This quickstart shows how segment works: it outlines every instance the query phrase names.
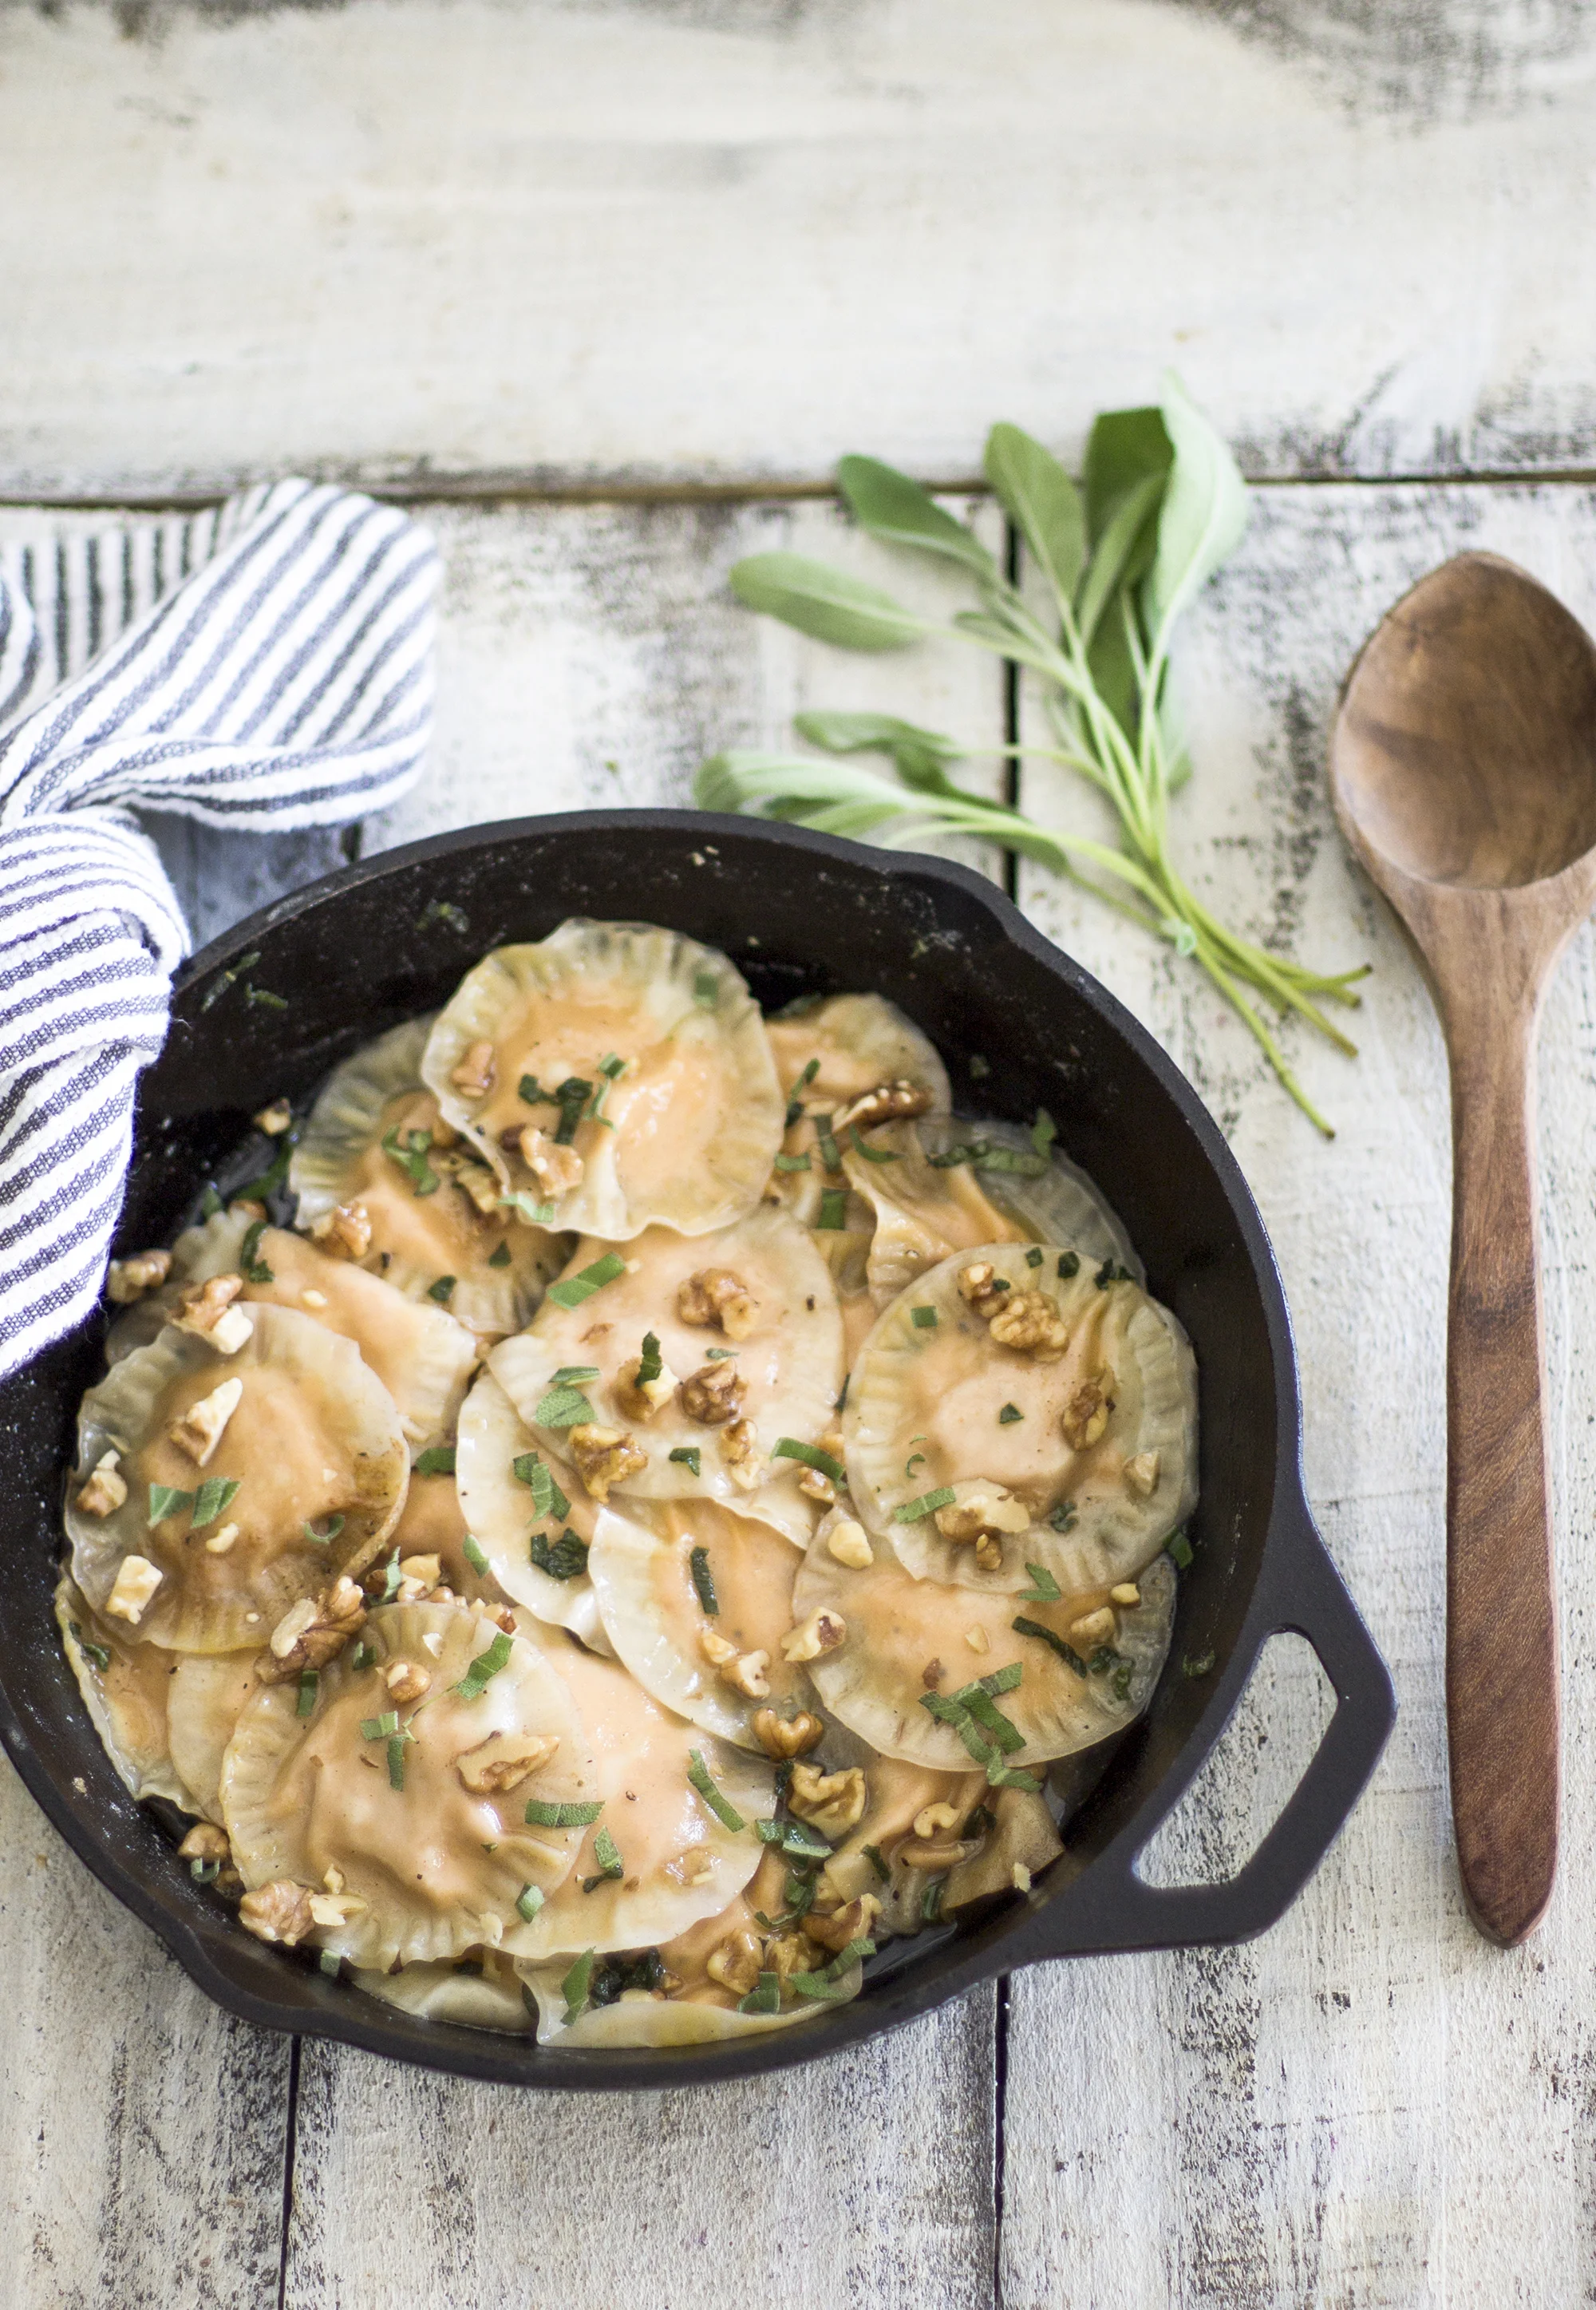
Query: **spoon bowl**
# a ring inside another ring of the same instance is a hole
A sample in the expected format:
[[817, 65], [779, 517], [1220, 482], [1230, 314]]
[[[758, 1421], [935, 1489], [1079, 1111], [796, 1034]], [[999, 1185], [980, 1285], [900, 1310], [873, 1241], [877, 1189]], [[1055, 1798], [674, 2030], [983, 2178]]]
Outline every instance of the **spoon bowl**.
[[1447, 1703], [1453, 1810], [1464, 1898], [1480, 1931], [1505, 1945], [1522, 1940], [1545, 1915], [1556, 1875], [1559, 1792], [1557, 1637], [1542, 1397], [1543, 1345], [1537, 1242], [1533, 1054], [1540, 1001], [1564, 945], [1596, 904], [1596, 645], [1553, 595], [1505, 560], [1468, 552], [1427, 576], [1386, 615], [1349, 672], [1331, 738], [1331, 772], [1335, 809], [1350, 847], [1394, 908], [1417, 949], [1441, 1013], [1451, 1071], [1454, 1161], [1448, 1340]]

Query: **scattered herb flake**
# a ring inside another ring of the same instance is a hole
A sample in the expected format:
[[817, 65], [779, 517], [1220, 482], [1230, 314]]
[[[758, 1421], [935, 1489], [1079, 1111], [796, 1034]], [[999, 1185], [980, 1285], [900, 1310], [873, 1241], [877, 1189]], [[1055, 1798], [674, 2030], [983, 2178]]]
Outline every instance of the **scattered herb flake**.
[[1115, 1282], [1134, 1281], [1130, 1272], [1127, 1268], [1110, 1258], [1106, 1260], [1097, 1272], [1094, 1280], [1097, 1290], [1107, 1290]]
[[481, 1697], [490, 1680], [509, 1663], [514, 1638], [507, 1632], [501, 1629], [496, 1635], [488, 1649], [473, 1659], [464, 1675], [453, 1688], [457, 1697], [464, 1701], [473, 1701]]
[[626, 1272], [626, 1260], [619, 1253], [610, 1252], [575, 1275], [551, 1285], [546, 1297], [566, 1309], [574, 1309]]
[[639, 1386], [659, 1381], [663, 1372], [663, 1356], [659, 1337], [650, 1330], [645, 1333], [642, 1342], [636, 1384]]
[[806, 1151], [796, 1155], [778, 1154], [774, 1158], [774, 1167], [776, 1171], [788, 1174], [808, 1172], [811, 1168], [811, 1156]]
[[351, 1669], [355, 1672], [363, 1672], [375, 1665], [377, 1658], [376, 1648], [369, 1643], [361, 1642], [356, 1648], [351, 1657]]
[[815, 1117], [818, 1147], [826, 1170], [834, 1173], [841, 1170], [841, 1158], [832, 1130], [832, 1117], [828, 1115]]
[[1057, 1136], [1056, 1126], [1045, 1107], [1038, 1107], [1031, 1129], [1032, 1146], [1039, 1156], [1047, 1159]]
[[74, 1622], [70, 1624], [71, 1633], [82, 1654], [101, 1674], [110, 1667], [112, 1654], [107, 1648], [85, 1637], [77, 1623]]
[[942, 1899], [946, 1883], [946, 1877], [937, 1877], [927, 1886], [922, 1897], [921, 1910], [922, 1920], [925, 1924], [940, 1922]]
[[558, 1384], [558, 1379], [543, 1395], [535, 1408], [533, 1418], [538, 1425], [560, 1430], [593, 1421], [594, 1415], [588, 1399], [577, 1386]]
[[532, 1798], [525, 1805], [524, 1818], [526, 1825], [559, 1828], [586, 1827], [598, 1819], [603, 1810], [603, 1801], [558, 1803]]
[[552, 1094], [542, 1090], [536, 1075], [524, 1072], [518, 1081], [517, 1094], [523, 1103], [531, 1106], [558, 1104]]
[[823, 1190], [820, 1199], [820, 1209], [815, 1226], [817, 1231], [842, 1231], [846, 1227], [846, 1190]]
[[551, 1546], [543, 1533], [534, 1532], [529, 1539], [529, 1557], [534, 1567], [552, 1579], [562, 1582], [579, 1576], [586, 1571], [589, 1547], [568, 1528]]
[[1088, 1673], [1085, 1663], [1075, 1650], [1063, 1638], [1044, 1625], [1027, 1616], [1019, 1615], [1011, 1624], [1015, 1632], [1043, 1642], [1078, 1676], [1084, 1679]]
[[490, 1267], [501, 1269], [510, 1264], [511, 1254], [507, 1241], [501, 1241], [497, 1247], [489, 1256], [487, 1264]]
[[446, 1307], [451, 1300], [458, 1281], [453, 1274], [447, 1274], [438, 1278], [429, 1287], [428, 1298]]
[[866, 1160], [876, 1165], [883, 1165], [900, 1159], [897, 1151], [876, 1149], [867, 1144], [856, 1125], [850, 1125], [848, 1128], [850, 1140], [856, 1152]]
[[1079, 1255], [1073, 1251], [1066, 1251], [1060, 1255], [1056, 1264], [1057, 1276], [1063, 1280], [1068, 1280], [1074, 1277], [1080, 1271], [1080, 1262]]
[[247, 1004], [252, 1007], [263, 1007], [285, 1012], [290, 1007], [287, 1000], [273, 991], [247, 983], [244, 991]]
[[377, 1717], [361, 1721], [360, 1732], [363, 1740], [373, 1741], [393, 1737], [399, 1731], [397, 1711], [388, 1711]]
[[954, 1487], [943, 1486], [900, 1505], [894, 1512], [894, 1520], [905, 1524], [912, 1524], [922, 1520], [941, 1507], [952, 1505], [956, 1498]]
[[258, 1219], [248, 1227], [242, 1240], [239, 1254], [239, 1268], [247, 1282], [262, 1287], [275, 1281], [274, 1272], [269, 1265], [257, 1255], [261, 1238], [269, 1221]]
[[701, 1473], [701, 1455], [700, 1447], [675, 1447], [671, 1450], [668, 1456], [670, 1462], [687, 1465], [695, 1479], [699, 1478]]
[[938, 1312], [933, 1307], [927, 1305], [916, 1305], [910, 1309], [911, 1323], [916, 1328], [928, 1330], [937, 1327], [939, 1321]]
[[1011, 1402], [1004, 1403], [998, 1415], [998, 1424], [1005, 1425], [1017, 1423], [1023, 1420], [1024, 1415], [1021, 1410]]
[[713, 1010], [716, 1006], [720, 990], [718, 977], [712, 970], [699, 969], [695, 975], [693, 986], [694, 1003], [699, 1007]]
[[486, 1576], [490, 1569], [489, 1561], [480, 1543], [474, 1535], [468, 1533], [463, 1537], [462, 1547], [463, 1554], [473, 1571], [480, 1576]]
[[1189, 1568], [1193, 1559], [1193, 1550], [1184, 1529], [1175, 1532], [1167, 1543], [1167, 1552], [1177, 1568], [1184, 1571]]
[[1019, 1601], [1050, 1603], [1061, 1601], [1062, 1591], [1057, 1582], [1045, 1568], [1033, 1563], [1028, 1563], [1026, 1568], [1034, 1585], [1028, 1589], [1018, 1592]]
[[1049, 1514], [1047, 1521], [1053, 1529], [1062, 1533], [1070, 1532], [1079, 1520], [1076, 1506], [1072, 1499], [1066, 1499], [1056, 1504]]
[[460, 908], [451, 902], [435, 898], [429, 899], [416, 923], [417, 931], [425, 931], [436, 924], [443, 924], [463, 934], [470, 929], [469, 918]]
[[195, 1492], [191, 1525], [192, 1530], [202, 1530], [217, 1520], [230, 1506], [240, 1489], [240, 1481], [214, 1477], [205, 1479]]
[[777, 1438], [772, 1449], [771, 1458], [788, 1458], [800, 1462], [824, 1475], [839, 1489], [846, 1484], [846, 1468], [830, 1455], [817, 1446], [789, 1437]]
[[413, 1194], [419, 1197], [429, 1195], [438, 1190], [441, 1181], [428, 1161], [432, 1143], [430, 1132], [420, 1128], [409, 1130], [402, 1144], [396, 1125], [384, 1137], [381, 1142], [383, 1150], [408, 1177]]
[[214, 1185], [208, 1185], [203, 1194], [199, 1206], [202, 1218], [208, 1219], [214, 1216], [223, 1209], [222, 1201]]
[[512, 1464], [513, 1476], [531, 1489], [534, 1512], [540, 1519], [566, 1517], [569, 1510], [569, 1501], [537, 1453], [530, 1452], [516, 1456]]
[[890, 1882], [890, 1870], [878, 1845], [867, 1843], [863, 1848], [864, 1855], [870, 1862], [880, 1881], [885, 1883]]
[[772, 2015], [780, 2010], [780, 1976], [774, 1971], [761, 1970], [756, 1988], [740, 2000], [737, 2010], [742, 2013]]
[[819, 1071], [820, 1063], [818, 1057], [811, 1057], [795, 1081], [785, 1113], [785, 1127], [789, 1128], [800, 1119], [802, 1113], [802, 1094], [813, 1081]]
[[[548, 1227], [553, 1224], [556, 1214], [552, 1203], [541, 1203], [528, 1194], [517, 1191], [498, 1198], [500, 1207], [511, 1210], [525, 1223], [540, 1227]], [[501, 1246], [507, 1252], [507, 1246]]]
[[297, 1707], [297, 1715], [306, 1717], [313, 1714], [317, 1703], [319, 1683], [319, 1673], [315, 1668], [302, 1669], [299, 1679]]
[[599, 1831], [594, 1842], [594, 1858], [599, 1865], [597, 1873], [583, 1880], [583, 1892], [590, 1894], [607, 1880], [620, 1880], [624, 1874], [624, 1863], [609, 1829], [603, 1827]]
[[419, 1455], [414, 1463], [414, 1472], [424, 1477], [455, 1474], [456, 1446], [453, 1445], [429, 1446]]
[[1205, 1677], [1211, 1672], [1215, 1665], [1216, 1654], [1210, 1648], [1199, 1655], [1183, 1654], [1181, 1665], [1183, 1676], [1194, 1680]]
[[692, 1583], [703, 1611], [713, 1618], [719, 1615], [719, 1605], [706, 1547], [698, 1546], [691, 1550], [690, 1556], [690, 1568]]
[[386, 1604], [394, 1601], [402, 1584], [403, 1576], [400, 1570], [400, 1550], [396, 1545], [385, 1568], [384, 1585], [379, 1602]]
[[194, 1506], [195, 1493], [152, 1482], [149, 1486], [148, 1524], [152, 1526]]
[[919, 1452], [915, 1452], [905, 1463], [904, 1472], [906, 1479], [911, 1478], [915, 1468], [919, 1465], [927, 1463], [927, 1455]]
[[574, 1963], [561, 1982], [561, 1992], [566, 2001], [566, 2010], [563, 2018], [564, 2026], [569, 2027], [578, 2019], [588, 2005], [596, 1950], [590, 1947]]
[[695, 1749], [690, 1750], [687, 1778], [714, 1814], [729, 1831], [734, 1834], [742, 1830], [746, 1825], [743, 1818], [722, 1793], [713, 1778], [700, 1751]]
[[544, 1905], [546, 1897], [541, 1889], [529, 1882], [524, 1886], [514, 1905], [524, 1922], [530, 1924]]
[[344, 1526], [346, 1519], [343, 1514], [336, 1514], [330, 1517], [325, 1529], [318, 1531], [312, 1522], [306, 1521], [302, 1526], [304, 1537], [311, 1543], [319, 1546], [328, 1545], [338, 1537]]

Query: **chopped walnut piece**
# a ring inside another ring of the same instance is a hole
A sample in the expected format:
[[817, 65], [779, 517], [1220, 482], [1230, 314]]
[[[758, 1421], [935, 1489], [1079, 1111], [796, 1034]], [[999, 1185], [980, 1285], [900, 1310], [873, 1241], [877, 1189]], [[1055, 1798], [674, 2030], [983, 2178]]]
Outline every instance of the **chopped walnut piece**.
[[1113, 1641], [1117, 1625], [1115, 1613], [1110, 1607], [1103, 1606], [1087, 1614], [1070, 1625], [1069, 1635], [1078, 1644], [1090, 1646]]
[[195, 1822], [186, 1834], [178, 1849], [179, 1858], [192, 1861], [224, 1863], [230, 1858], [230, 1840], [222, 1829], [208, 1822]]
[[964, 1639], [967, 1646], [979, 1656], [989, 1653], [991, 1646], [989, 1634], [984, 1626], [978, 1623], [967, 1628], [964, 1633]]
[[941, 1658], [933, 1657], [925, 1663], [922, 1671], [922, 1683], [930, 1690], [935, 1690], [943, 1680], [946, 1672]]
[[128, 1495], [126, 1481], [118, 1472], [119, 1455], [112, 1449], [102, 1455], [77, 1494], [75, 1505], [81, 1513], [100, 1518], [109, 1515], [125, 1504]]
[[1031, 1520], [1027, 1505], [996, 1486], [972, 1490], [966, 1498], [949, 1504], [934, 1512], [935, 1525], [942, 1536], [958, 1545], [976, 1541], [984, 1534], [1011, 1534], [1027, 1531]]
[[172, 1254], [166, 1249], [154, 1249], [108, 1264], [107, 1284], [108, 1296], [115, 1304], [130, 1305], [148, 1291], [164, 1283], [170, 1271]]
[[789, 1808], [796, 1816], [834, 1839], [854, 1828], [863, 1817], [869, 1796], [864, 1771], [856, 1767], [828, 1774], [800, 1760], [794, 1764], [788, 1793]]
[[335, 1894], [322, 1892], [309, 1894], [308, 1905], [313, 1923], [319, 1927], [335, 1930], [342, 1928], [351, 1917], [363, 1912], [369, 1906], [364, 1899], [351, 1893], [343, 1892]]
[[557, 1736], [499, 1731], [490, 1735], [482, 1743], [455, 1757], [455, 1768], [463, 1785], [473, 1794], [499, 1794], [509, 1792], [551, 1760], [559, 1746]]
[[768, 1463], [759, 1447], [757, 1431], [751, 1420], [741, 1418], [723, 1429], [720, 1443], [721, 1455], [734, 1482], [744, 1491], [757, 1490], [764, 1481], [768, 1471]]
[[401, 1559], [399, 1566], [402, 1582], [416, 1582], [425, 1594], [437, 1589], [441, 1578], [441, 1557], [436, 1552], [412, 1555]]
[[764, 1941], [761, 1970], [775, 1973], [784, 1983], [795, 1974], [814, 1971], [820, 1952], [805, 1930], [769, 1936]]
[[822, 1471], [807, 1465], [801, 1468], [796, 1479], [797, 1489], [808, 1498], [827, 1507], [836, 1505], [837, 1495], [837, 1489], [832, 1480]]
[[868, 1537], [862, 1524], [851, 1519], [843, 1519], [834, 1526], [827, 1541], [828, 1551], [835, 1560], [848, 1568], [867, 1569], [873, 1562], [873, 1552]]
[[742, 1417], [745, 1388], [733, 1363], [729, 1361], [708, 1363], [681, 1383], [677, 1393], [681, 1410], [690, 1419], [705, 1426], [723, 1426]]
[[1156, 1451], [1148, 1451], [1134, 1455], [1124, 1463], [1123, 1475], [1127, 1487], [1139, 1497], [1147, 1498], [1156, 1489], [1159, 1474], [1159, 1454]]
[[314, 1221], [309, 1231], [313, 1239], [331, 1255], [357, 1262], [364, 1258], [370, 1251], [372, 1234], [370, 1217], [364, 1204], [357, 1201], [337, 1206]]
[[1061, 1427], [1066, 1441], [1075, 1451], [1085, 1451], [1103, 1436], [1114, 1406], [1112, 1373], [1100, 1370], [1078, 1386], [1061, 1417]]
[[1005, 1280], [999, 1277], [992, 1262], [974, 1262], [959, 1272], [958, 1282], [960, 1296], [977, 1315], [989, 1321], [1004, 1304], [1009, 1289]]
[[195, 1402], [168, 1429], [169, 1439], [203, 1468], [207, 1465], [243, 1395], [243, 1381], [236, 1376], [224, 1381], [204, 1397]]
[[265, 1941], [294, 1948], [311, 1932], [314, 1923], [308, 1889], [290, 1880], [281, 1880], [246, 1893], [239, 1905], [239, 1921], [248, 1932]]
[[1007, 1293], [991, 1317], [991, 1338], [1000, 1345], [1044, 1363], [1056, 1360], [1065, 1352], [1071, 1333], [1054, 1302], [1044, 1292], [1026, 1290]]
[[787, 1631], [780, 1640], [784, 1658], [790, 1663], [807, 1662], [839, 1647], [846, 1638], [846, 1625], [841, 1615], [824, 1608], [819, 1608], [803, 1621]]
[[1011, 1866], [1011, 1877], [1013, 1889], [1020, 1892], [1029, 1892], [1032, 1885], [1032, 1875], [1028, 1867], [1022, 1863], [1015, 1862]]
[[748, 1698], [765, 1698], [771, 1690], [768, 1677], [769, 1653], [764, 1650], [757, 1650], [738, 1655], [722, 1670], [723, 1680]]
[[342, 1575], [323, 1596], [302, 1600], [288, 1610], [273, 1631], [267, 1647], [256, 1661], [256, 1675], [262, 1683], [285, 1681], [308, 1668], [319, 1668], [334, 1657], [365, 1624], [366, 1600], [356, 1582]]
[[977, 1569], [995, 1574], [1003, 1568], [1003, 1553], [1001, 1542], [992, 1534], [983, 1533], [975, 1541], [974, 1558]]
[[580, 1187], [585, 1173], [585, 1161], [572, 1146], [559, 1144], [533, 1125], [522, 1128], [516, 1142], [519, 1153], [545, 1195], [556, 1200]]
[[741, 1997], [755, 1989], [762, 1966], [762, 1943], [759, 1935], [748, 1928], [733, 1934], [710, 1953], [706, 1968], [710, 1979]]
[[207, 1339], [218, 1352], [227, 1356], [237, 1352], [253, 1333], [253, 1321], [244, 1310], [232, 1305], [243, 1289], [243, 1277], [236, 1272], [212, 1277], [201, 1284], [188, 1286], [182, 1293], [170, 1320], [177, 1329]]
[[697, 1328], [718, 1327], [731, 1339], [745, 1339], [758, 1322], [758, 1305], [741, 1277], [727, 1268], [711, 1268], [696, 1272], [679, 1286], [676, 1303], [681, 1322]]
[[256, 1128], [268, 1136], [280, 1136], [290, 1129], [292, 1120], [291, 1105], [286, 1098], [281, 1098], [255, 1114], [253, 1120]]
[[1141, 1599], [1139, 1586], [1132, 1583], [1121, 1583], [1110, 1589], [1110, 1600], [1114, 1604], [1126, 1608], [1132, 1608], [1140, 1605]]
[[452, 1162], [452, 1175], [455, 1185], [469, 1199], [479, 1213], [485, 1217], [496, 1215], [500, 1208], [501, 1185], [497, 1176], [487, 1165], [463, 1156]]
[[613, 1397], [622, 1416], [647, 1423], [671, 1401], [678, 1385], [677, 1376], [661, 1357], [658, 1376], [642, 1384], [638, 1378], [642, 1359], [640, 1356], [631, 1359], [621, 1367], [612, 1385]]
[[204, 1543], [205, 1552], [219, 1556], [229, 1552], [240, 1536], [240, 1527], [237, 1523], [230, 1522], [206, 1534]]
[[814, 1714], [805, 1711], [785, 1719], [779, 1717], [772, 1708], [763, 1708], [753, 1716], [751, 1729], [763, 1751], [773, 1759], [785, 1760], [802, 1756], [817, 1746], [824, 1736], [824, 1724]]
[[450, 1083], [468, 1099], [478, 1100], [487, 1098], [493, 1089], [496, 1079], [493, 1045], [490, 1040], [481, 1039], [472, 1043], [451, 1072]]
[[863, 1129], [889, 1122], [913, 1118], [929, 1112], [932, 1103], [932, 1090], [903, 1078], [873, 1089], [849, 1104], [834, 1116], [832, 1129], [837, 1134], [851, 1125]]
[[687, 1887], [692, 1887], [711, 1881], [716, 1874], [716, 1857], [712, 1848], [702, 1845], [687, 1848], [664, 1864], [662, 1873], [673, 1882]]
[[805, 1932], [826, 1950], [837, 1954], [855, 1940], [871, 1938], [882, 1905], [876, 1896], [864, 1893], [823, 1917], [811, 1912], [803, 1921]]
[[140, 1554], [130, 1554], [122, 1560], [103, 1609], [106, 1615], [137, 1625], [164, 1576], [160, 1569]]
[[708, 1663], [717, 1668], [723, 1667], [736, 1658], [736, 1646], [712, 1629], [707, 1628], [701, 1633], [698, 1639], [699, 1652]]
[[431, 1687], [431, 1675], [418, 1664], [403, 1660], [391, 1662], [382, 1673], [382, 1680], [388, 1693], [397, 1703], [405, 1704], [421, 1698]]
[[647, 1458], [623, 1431], [590, 1422], [573, 1426], [568, 1432], [572, 1460], [588, 1492], [601, 1504], [606, 1501], [611, 1489], [647, 1469]]

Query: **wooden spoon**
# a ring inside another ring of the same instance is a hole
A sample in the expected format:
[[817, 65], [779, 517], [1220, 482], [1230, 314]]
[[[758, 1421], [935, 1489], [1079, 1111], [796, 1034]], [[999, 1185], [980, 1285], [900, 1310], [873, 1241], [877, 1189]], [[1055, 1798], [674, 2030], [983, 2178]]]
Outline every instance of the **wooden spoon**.
[[1392, 609], [1365, 646], [1348, 679], [1331, 740], [1331, 790], [1345, 837], [1409, 932], [1433, 989], [1450, 1054], [1454, 1156], [1448, 1359], [1446, 1681], [1453, 1812], [1465, 1899], [1480, 1932], [1506, 1945], [1523, 1940], [1546, 1913], [1556, 1871], [1559, 1785], [1557, 1667], [1544, 1426], [1532, 1066], [1540, 1003], [1560, 952], [1596, 900], [1596, 646], [1556, 598], [1509, 561], [1467, 552], [1427, 577]]

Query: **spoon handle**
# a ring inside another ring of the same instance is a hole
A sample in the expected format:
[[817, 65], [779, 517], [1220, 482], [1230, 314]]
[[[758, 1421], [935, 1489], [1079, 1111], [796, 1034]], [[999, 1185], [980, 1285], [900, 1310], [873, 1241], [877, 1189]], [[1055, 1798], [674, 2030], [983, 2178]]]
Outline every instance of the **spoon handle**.
[[1453, 1221], [1449, 1311], [1446, 1674], [1452, 1802], [1464, 1897], [1476, 1924], [1489, 1938], [1511, 1946], [1532, 1932], [1549, 1904], [1556, 1868], [1559, 1798], [1557, 1654], [1542, 1399], [1543, 1348], [1539, 1274], [1532, 1071], [1537, 1003], [1503, 1001], [1500, 986], [1480, 986], [1470, 1020], [1450, 1020], [1454, 1144]]

